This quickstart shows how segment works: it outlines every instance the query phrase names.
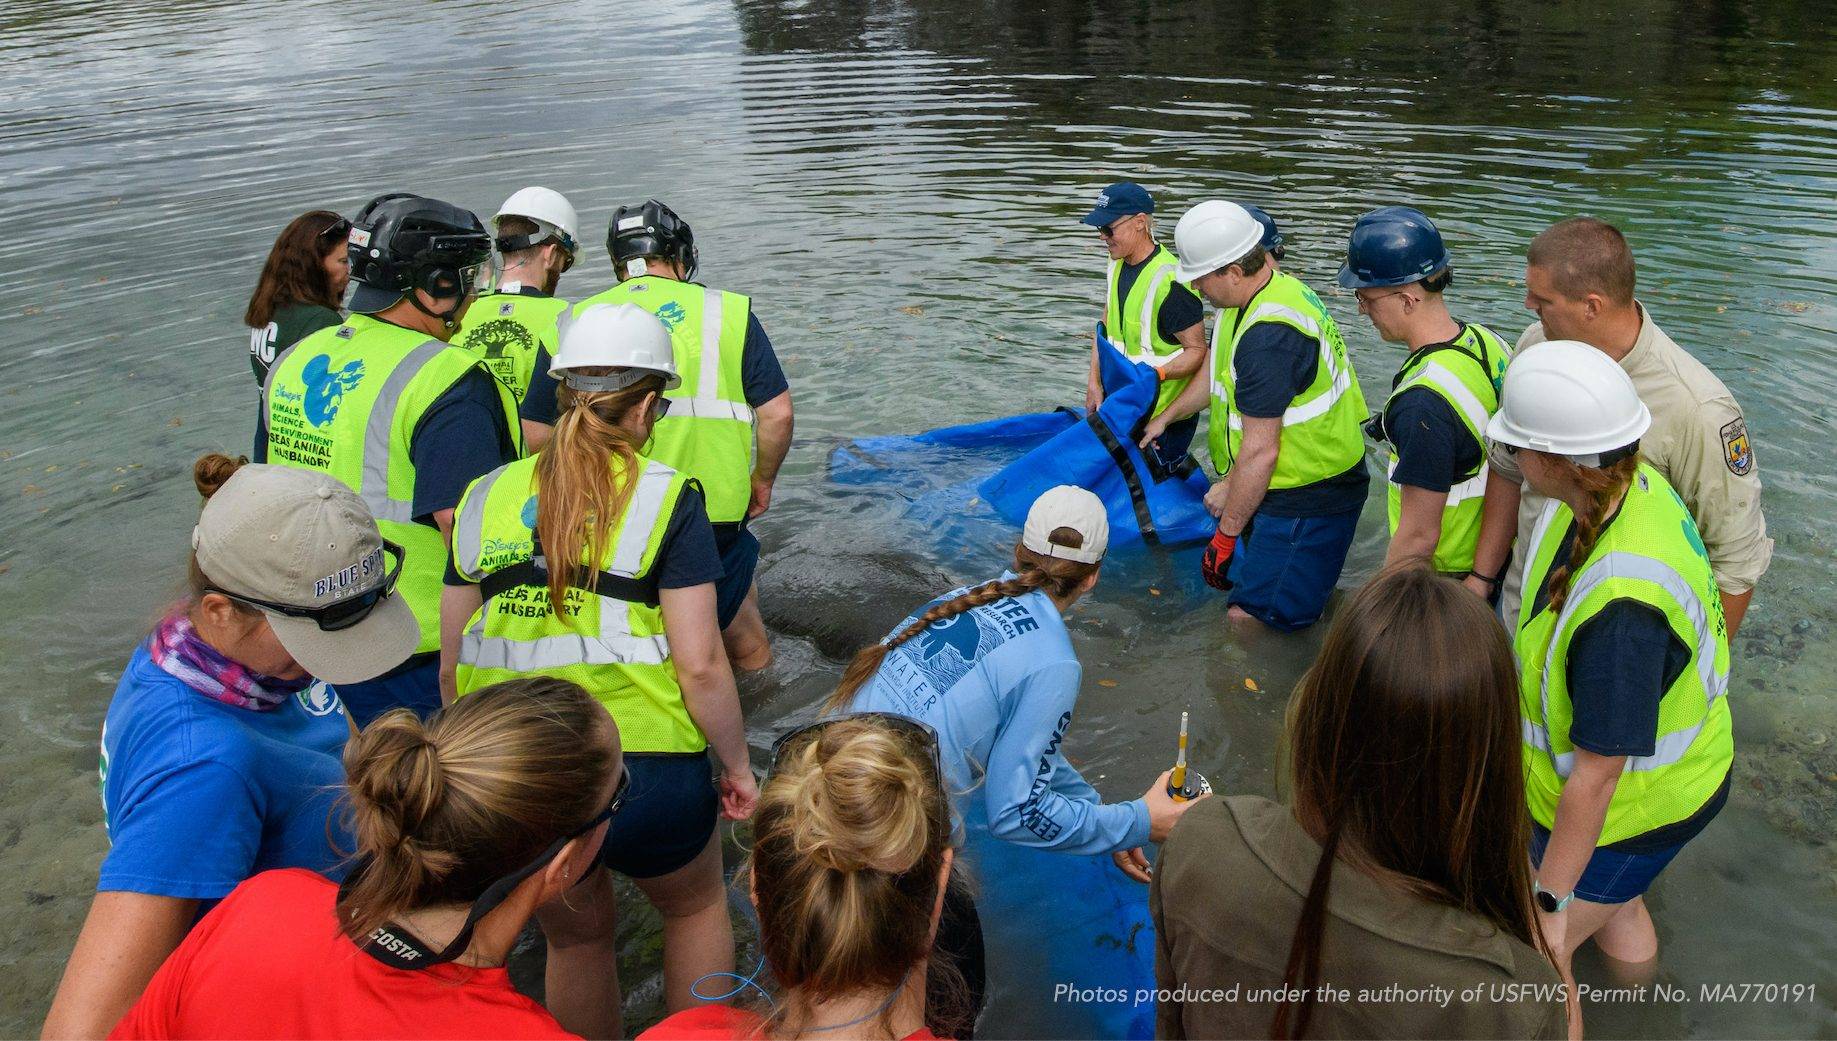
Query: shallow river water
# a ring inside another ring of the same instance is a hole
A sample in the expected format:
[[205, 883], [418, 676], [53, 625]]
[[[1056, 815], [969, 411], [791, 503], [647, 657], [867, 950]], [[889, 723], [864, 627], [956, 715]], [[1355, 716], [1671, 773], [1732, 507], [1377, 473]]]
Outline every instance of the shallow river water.
[[[1289, 232], [1291, 270], [1325, 292], [1353, 217], [1384, 202], [1420, 204], [1442, 225], [1457, 259], [1456, 312], [1514, 337], [1523, 324], [1521, 255], [1530, 236], [1557, 217], [1591, 212], [1625, 228], [1640, 260], [1640, 296], [1668, 332], [1719, 373], [1747, 409], [1778, 552], [1735, 647], [1736, 788], [1727, 812], [1667, 872], [1652, 896], [1663, 948], [1659, 978], [1683, 998], [1590, 1006], [1592, 1036], [1837, 1036], [1837, 767], [1832, 537], [1831, 399], [1837, 390], [1837, 40], [1826, 3], [1659, 0], [1511, 5], [1482, 0], [1445, 19], [1401, 0], [1295, 4], [745, 0], [729, 3], [15, 0], [0, 11], [0, 461], [0, 764], [0, 1035], [35, 1033], [91, 893], [105, 842], [96, 785], [98, 724], [129, 648], [177, 589], [196, 501], [186, 473], [197, 453], [247, 445], [255, 397], [238, 318], [272, 236], [296, 212], [407, 188], [488, 212], [526, 182], [562, 189], [580, 208], [592, 248], [562, 288], [577, 298], [609, 282], [603, 227], [614, 204], [660, 195], [696, 226], [708, 282], [751, 294], [792, 378], [799, 436], [763, 533], [762, 593], [780, 664], [744, 692], [757, 750], [829, 688], [844, 656], [950, 582], [987, 577], [1006, 551], [998, 541], [942, 547], [901, 519], [901, 502], [831, 485], [824, 462], [839, 440], [1048, 408], [1077, 401], [1104, 258], [1080, 216], [1098, 187], [1128, 177], [1156, 191], [1168, 219], [1209, 195], [1260, 202]], [[1072, 619], [1087, 684], [1067, 749], [1107, 796], [1134, 796], [1165, 764], [1179, 710], [1193, 711], [1197, 764], [1225, 791], [1272, 792], [1282, 709], [1320, 636], [1246, 638], [1229, 632], [1188, 551], [1122, 561]], [[1327, 294], [1374, 400], [1399, 361], [1341, 295]], [[632, 1023], [656, 1011], [654, 922], [627, 917]], [[1383, 556], [1382, 506], [1374, 494], [1342, 586], [1352, 588]], [[1794, 1002], [1702, 992], [1702, 983], [1815, 984], [1815, 996]], [[1007, 996], [990, 1013], [988, 1036], [1029, 1034], [1029, 1003]]]

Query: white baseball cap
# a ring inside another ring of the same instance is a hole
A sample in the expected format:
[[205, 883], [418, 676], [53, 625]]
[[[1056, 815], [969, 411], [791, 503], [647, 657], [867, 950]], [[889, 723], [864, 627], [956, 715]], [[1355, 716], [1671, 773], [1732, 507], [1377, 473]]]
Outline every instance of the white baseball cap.
[[[1100, 499], [1087, 489], [1068, 485], [1061, 485], [1050, 489], [1038, 497], [1030, 508], [1023, 530], [1022, 543], [1025, 548], [1041, 555], [1084, 563], [1099, 563], [1107, 550], [1109, 527], [1106, 509]], [[1059, 528], [1070, 528], [1081, 536], [1080, 546], [1072, 547], [1050, 542], [1050, 535]]]
[[420, 641], [420, 627], [410, 607], [391, 587], [402, 563], [400, 547], [387, 546], [369, 509], [353, 491], [332, 476], [306, 469], [246, 463], [206, 501], [192, 536], [192, 548], [209, 588], [262, 611], [280, 644], [308, 674], [333, 684], [371, 680], [406, 660]]

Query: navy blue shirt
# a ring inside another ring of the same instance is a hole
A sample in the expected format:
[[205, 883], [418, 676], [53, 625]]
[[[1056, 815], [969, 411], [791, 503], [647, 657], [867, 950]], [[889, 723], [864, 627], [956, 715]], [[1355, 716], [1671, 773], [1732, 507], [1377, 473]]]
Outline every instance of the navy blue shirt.
[[[1238, 412], [1250, 418], [1279, 419], [1314, 380], [1319, 366], [1319, 346], [1316, 340], [1281, 322], [1260, 322], [1245, 333], [1232, 356], [1236, 379], [1233, 401]], [[1369, 489], [1369, 475], [1362, 457], [1341, 474], [1295, 488], [1268, 490], [1258, 512], [1283, 517], [1325, 516], [1362, 508]]]
[[[511, 434], [496, 379], [483, 367], [476, 367], [451, 386], [429, 408], [411, 435], [410, 457], [417, 473], [413, 498], [414, 520], [432, 525], [432, 513], [455, 507], [468, 484], [518, 456], [517, 444]], [[267, 411], [265, 403], [258, 416], [252, 459], [259, 463], [267, 461]]]
[[1397, 462], [1391, 478], [1395, 483], [1445, 493], [1477, 472], [1482, 462], [1481, 446], [1449, 403], [1431, 388], [1417, 386], [1404, 391], [1389, 402], [1384, 419], [1385, 435], [1394, 448]]
[[[1679, 640], [1662, 611], [1635, 599], [1613, 600], [1578, 627], [1570, 643], [1565, 675], [1572, 706], [1570, 740], [1575, 746], [1602, 756], [1650, 756], [1655, 750], [1661, 699], [1692, 662], [1692, 650]], [[1611, 844], [1611, 849], [1627, 853], [1651, 852], [1672, 847], [1694, 837], [1717, 814], [1726, 798], [1728, 782], [1725, 777], [1722, 789], [1687, 819]], [[1548, 576], [1570, 560], [1576, 536], [1573, 524], [1564, 535], [1534, 602], [1535, 610], [1543, 610], [1549, 601]]]
[[[1156, 331], [1161, 339], [1171, 342], [1177, 341], [1178, 334], [1203, 321], [1203, 307], [1196, 293], [1177, 281], [1173, 281], [1168, 295], [1162, 302], [1156, 314]], [[1138, 264], [1123, 262], [1117, 277], [1117, 299], [1120, 304], [1125, 301], [1143, 269], [1159, 251], [1158, 249]]]
[[[724, 573], [720, 555], [716, 548], [714, 532], [706, 513], [704, 495], [699, 485], [691, 479], [680, 495], [658, 549], [653, 568], [660, 588], [686, 588], [720, 581]], [[470, 582], [458, 573], [449, 554], [444, 581], [448, 585], [464, 585]]]
[[[756, 316], [749, 311], [746, 335], [742, 349], [742, 380], [744, 397], [749, 407], [756, 408], [787, 392], [788, 383], [770, 340]], [[552, 426], [558, 414], [557, 393], [558, 381], [547, 375], [552, 359], [545, 346], [539, 347], [530, 387], [520, 407], [520, 418]]]

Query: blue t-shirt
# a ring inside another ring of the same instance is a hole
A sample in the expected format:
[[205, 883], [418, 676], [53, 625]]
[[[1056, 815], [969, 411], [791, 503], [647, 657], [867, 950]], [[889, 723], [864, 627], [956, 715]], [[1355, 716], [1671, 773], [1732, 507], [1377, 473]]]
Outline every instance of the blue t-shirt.
[[[1251, 418], [1279, 419], [1314, 380], [1319, 366], [1319, 343], [1283, 322], [1258, 322], [1244, 334], [1231, 358], [1235, 376], [1234, 403], [1238, 413]], [[1336, 514], [1361, 509], [1369, 490], [1369, 474], [1362, 457], [1343, 473], [1300, 487], [1268, 490], [1258, 512], [1283, 517], [1310, 517]]]
[[298, 866], [337, 877], [342, 874], [341, 854], [354, 848], [333, 807], [345, 780], [340, 758], [349, 732], [343, 707], [334, 690], [317, 682], [273, 710], [257, 711], [225, 704], [198, 692], [154, 664], [144, 644], [134, 653], [109, 705], [102, 737], [102, 794], [111, 848], [101, 866], [97, 889], [216, 901], [257, 871]]
[[1390, 476], [1393, 482], [1436, 492], [1447, 492], [1477, 472], [1482, 462], [1481, 446], [1448, 402], [1432, 389], [1418, 385], [1398, 394], [1386, 407], [1383, 431], [1395, 450], [1396, 465]]
[[[1082, 671], [1057, 607], [1045, 593], [1036, 591], [1018, 598], [1004, 598], [935, 624], [894, 649], [853, 700], [849, 710], [891, 712], [924, 721], [938, 731], [946, 784], [955, 799], [969, 797], [980, 781], [991, 833], [1009, 841], [1072, 853], [1107, 853], [1140, 846], [1149, 839], [1149, 816], [1141, 799], [1106, 805], [1060, 751], [1079, 693]], [[905, 630], [930, 604], [900, 623], [895, 632]], [[965, 590], [958, 589], [932, 603], [950, 600]]]
[[[757, 408], [788, 390], [788, 383], [770, 340], [756, 316], [749, 311], [746, 335], [742, 349], [742, 380], [744, 397], [749, 407]], [[547, 375], [552, 359], [545, 346], [539, 346], [530, 387], [520, 407], [520, 418], [552, 426], [558, 414], [557, 392], [559, 382]]]
[[[518, 457], [517, 441], [511, 433], [496, 379], [483, 367], [476, 367], [453, 384], [429, 407], [411, 434], [410, 458], [416, 470], [413, 497], [414, 520], [431, 525], [434, 512], [455, 508], [466, 487], [477, 478]], [[260, 464], [267, 461], [268, 444], [265, 405], [259, 412], [252, 459]]]

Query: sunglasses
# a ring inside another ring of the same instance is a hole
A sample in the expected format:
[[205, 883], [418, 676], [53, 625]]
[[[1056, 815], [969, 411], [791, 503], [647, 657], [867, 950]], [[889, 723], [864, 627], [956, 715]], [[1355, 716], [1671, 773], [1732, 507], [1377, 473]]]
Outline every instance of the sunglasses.
[[347, 238], [352, 225], [349, 220], [341, 217], [319, 233], [319, 238], [326, 240]]
[[785, 751], [799, 739], [808, 735], [813, 740], [829, 727], [845, 721], [869, 721], [894, 731], [928, 752], [940, 787], [943, 783], [940, 746], [937, 730], [925, 722], [894, 713], [880, 712], [859, 712], [826, 718], [789, 731], [777, 738], [773, 743], [770, 773], [776, 773]]
[[1124, 223], [1132, 219], [1136, 215], [1131, 215], [1126, 217], [1120, 218], [1116, 221], [1098, 228], [1098, 233], [1103, 239], [1107, 240], [1113, 238], [1116, 234], [1119, 227]]
[[322, 607], [302, 607], [263, 600], [208, 585], [205, 591], [219, 594], [233, 601], [288, 617], [313, 619], [323, 632], [337, 632], [353, 627], [362, 621], [387, 597], [393, 593], [405, 558], [404, 547], [383, 539], [384, 551], [394, 556], [394, 566], [378, 585], [364, 592]]

